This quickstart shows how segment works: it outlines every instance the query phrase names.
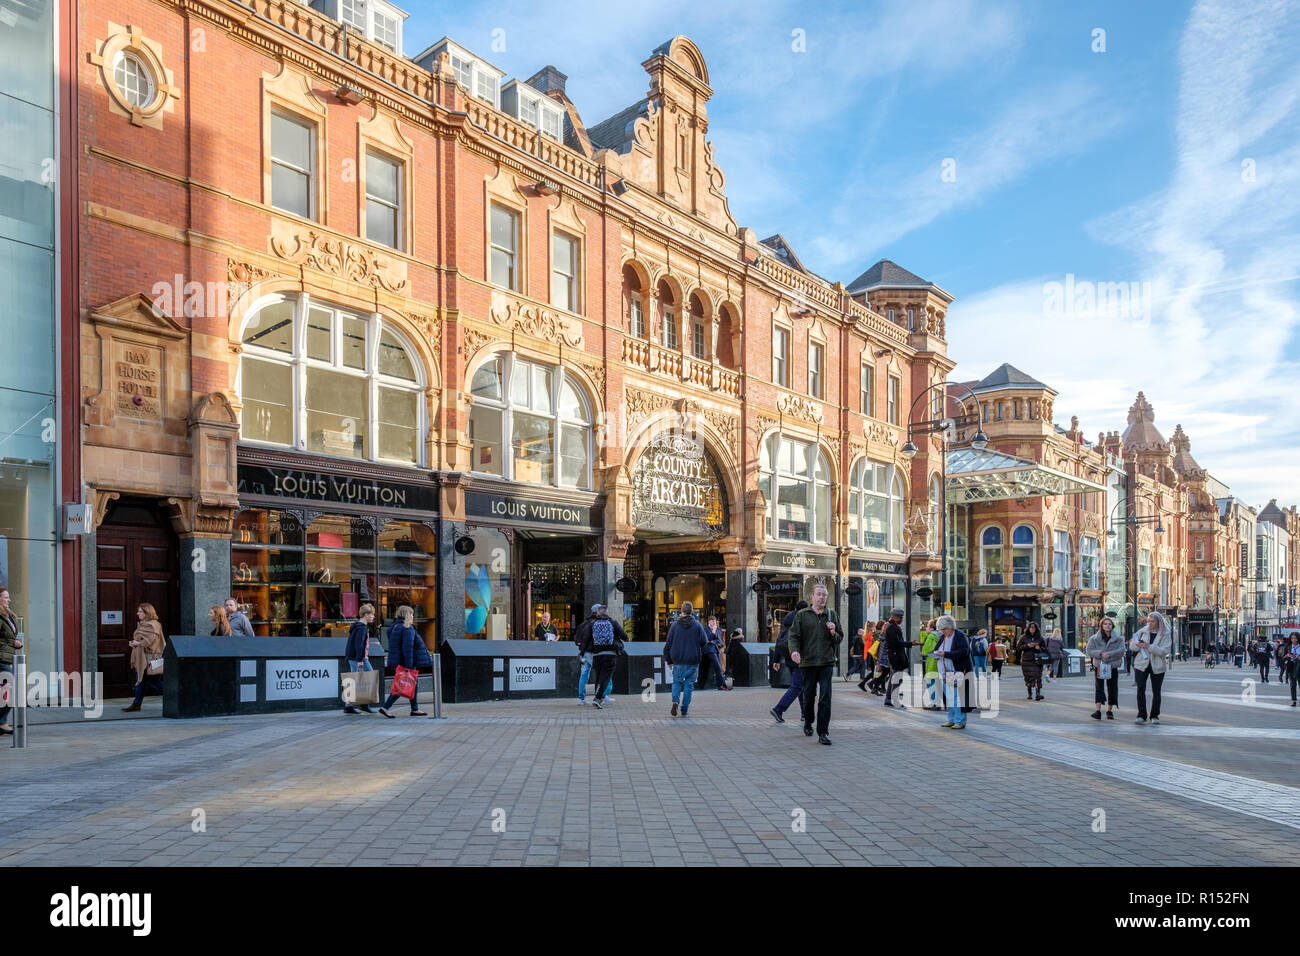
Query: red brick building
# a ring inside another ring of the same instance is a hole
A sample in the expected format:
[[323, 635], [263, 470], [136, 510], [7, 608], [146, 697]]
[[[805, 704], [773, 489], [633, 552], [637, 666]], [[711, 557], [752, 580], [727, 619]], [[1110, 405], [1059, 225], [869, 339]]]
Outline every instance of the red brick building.
[[722, 165], [707, 138], [710, 77], [701, 51], [681, 36], [650, 52], [647, 96], [616, 116], [587, 126], [553, 66], [519, 82], [449, 39], [410, 59], [400, 54], [403, 13], [382, 3], [363, 18], [347, 0], [331, 11], [354, 28], [291, 0], [83, 4], [77, 32], [78, 277], [83, 487], [96, 519], [79, 559], [86, 590], [79, 635], [89, 665], [121, 690], [135, 603], [155, 603], [169, 633], [206, 633], [208, 607], [233, 592], [262, 634], [339, 634], [361, 602], [375, 601], [385, 624], [399, 604], [409, 604], [430, 642], [460, 635], [526, 637], [544, 608], [568, 631], [593, 601], [621, 604], [635, 637], [652, 638], [684, 597], [754, 635], [820, 580], [856, 624], [908, 599], [908, 574], [931, 570], [933, 558], [904, 550], [904, 515], [928, 511], [938, 445], [900, 457], [914, 396], [947, 376], [945, 291], [885, 261], [847, 287], [810, 272], [779, 235], [762, 241], [729, 213]]

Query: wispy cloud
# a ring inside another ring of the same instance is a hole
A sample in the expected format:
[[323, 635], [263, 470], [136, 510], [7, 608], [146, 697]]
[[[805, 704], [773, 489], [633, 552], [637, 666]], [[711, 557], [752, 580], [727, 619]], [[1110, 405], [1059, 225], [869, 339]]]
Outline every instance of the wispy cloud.
[[1143, 389], [1157, 410], [1157, 423], [1167, 435], [1181, 422], [1193, 441], [1193, 455], [1248, 502], [1261, 503], [1273, 496], [1300, 499], [1300, 440], [1292, 426], [1300, 417], [1300, 349], [1295, 338], [1300, 319], [1300, 125], [1300, 72], [1293, 59], [1300, 40], [1297, 12], [1281, 4], [1201, 3], [1190, 13], [1180, 47], [1175, 161], [1165, 189], [1088, 223], [1087, 232], [1098, 240], [1130, 251], [1132, 274], [1079, 277], [1101, 281], [1147, 281], [1155, 293], [1149, 320], [1095, 314], [1053, 315], [1044, 310], [1043, 282], [1063, 279], [1055, 276], [1001, 285], [953, 306], [951, 351], [974, 373], [1008, 359], [1057, 388], [1060, 413], [1079, 413], [1088, 432], [1124, 427], [1124, 413], [1136, 392]]

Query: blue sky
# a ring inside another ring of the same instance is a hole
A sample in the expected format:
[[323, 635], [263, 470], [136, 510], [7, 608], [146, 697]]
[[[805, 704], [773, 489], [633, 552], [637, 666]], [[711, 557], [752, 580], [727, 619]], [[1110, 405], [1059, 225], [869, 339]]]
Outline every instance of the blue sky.
[[[956, 378], [978, 378], [1006, 360], [1057, 389], [1056, 420], [1065, 425], [1076, 414], [1086, 435], [1123, 427], [1137, 390], [1145, 391], [1166, 438], [1182, 423], [1196, 459], [1251, 504], [1300, 502], [1300, 52], [1300, 5], [1262, 2], [1014, 3], [999, 0], [806, 5], [729, 0], [643, 4], [638, 10], [590, 0], [450, 5], [407, 1], [406, 49], [413, 54], [446, 34], [516, 76], [527, 77], [548, 62], [569, 75], [568, 93], [590, 126], [643, 96], [649, 81], [640, 64], [655, 46], [680, 33], [699, 44], [711, 72], [710, 131], [734, 216], [762, 236], [782, 232], [809, 269], [845, 283], [883, 256], [943, 286], [957, 298], [948, 317], [950, 354], [959, 362]], [[1098, 306], [1085, 282], [1130, 295]]]

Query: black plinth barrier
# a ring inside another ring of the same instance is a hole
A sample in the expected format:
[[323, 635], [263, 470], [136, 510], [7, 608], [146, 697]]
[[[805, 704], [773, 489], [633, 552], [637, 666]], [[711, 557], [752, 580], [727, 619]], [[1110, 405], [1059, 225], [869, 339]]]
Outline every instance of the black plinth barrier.
[[[790, 669], [787, 662], [781, 661], [775, 650], [775, 645], [764, 645], [769, 647], [768, 660], [768, 683], [771, 688], [788, 688], [791, 682]], [[781, 666], [779, 670], [773, 671], [771, 665], [780, 662]]]
[[[184, 718], [342, 708], [340, 677], [349, 671], [344, 657], [346, 637], [252, 637], [172, 636], [164, 652], [163, 713], [166, 718]], [[383, 669], [383, 654], [371, 657], [372, 667]]]
[[624, 643], [624, 655], [619, 655], [613, 680], [615, 695], [641, 695], [648, 685], [645, 681], [652, 680], [656, 691], [671, 690], [671, 680], [662, 656], [663, 644], [659, 642], [629, 642]]
[[568, 697], [577, 698], [581, 665], [576, 646], [572, 641], [510, 641], [471, 639], [449, 639], [440, 643], [444, 703]]
[[769, 653], [774, 646], [766, 643], [754, 642], [732, 642], [728, 647], [728, 664], [734, 676], [734, 685], [740, 687], [752, 687], [769, 686], [770, 667], [769, 662]]

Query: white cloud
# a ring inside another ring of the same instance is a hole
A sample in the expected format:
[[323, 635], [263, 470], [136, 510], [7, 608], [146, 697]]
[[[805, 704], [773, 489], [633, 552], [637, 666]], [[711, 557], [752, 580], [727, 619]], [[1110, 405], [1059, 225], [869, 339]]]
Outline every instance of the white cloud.
[[[1044, 314], [1042, 287], [1063, 275], [1012, 283], [955, 303], [949, 322], [952, 351], [969, 377], [1008, 360], [1057, 389], [1060, 415], [1079, 414], [1086, 434], [1125, 427], [1127, 408], [1140, 388], [1156, 408], [1157, 425], [1167, 437], [1180, 422], [1191, 438], [1194, 457], [1248, 502], [1300, 499], [1300, 388], [1300, 349], [1295, 338], [1300, 319], [1300, 128], [1300, 73], [1292, 62], [1297, 43], [1296, 13], [1277, 5], [1206, 3], [1192, 10], [1181, 42], [1176, 161], [1165, 190], [1086, 224], [1093, 238], [1131, 250], [1133, 274], [1078, 277], [1107, 282], [1149, 281], [1155, 293], [1149, 324], [1091, 315], [1085, 322]], [[1243, 181], [1241, 159], [1254, 159], [1255, 181]]]

